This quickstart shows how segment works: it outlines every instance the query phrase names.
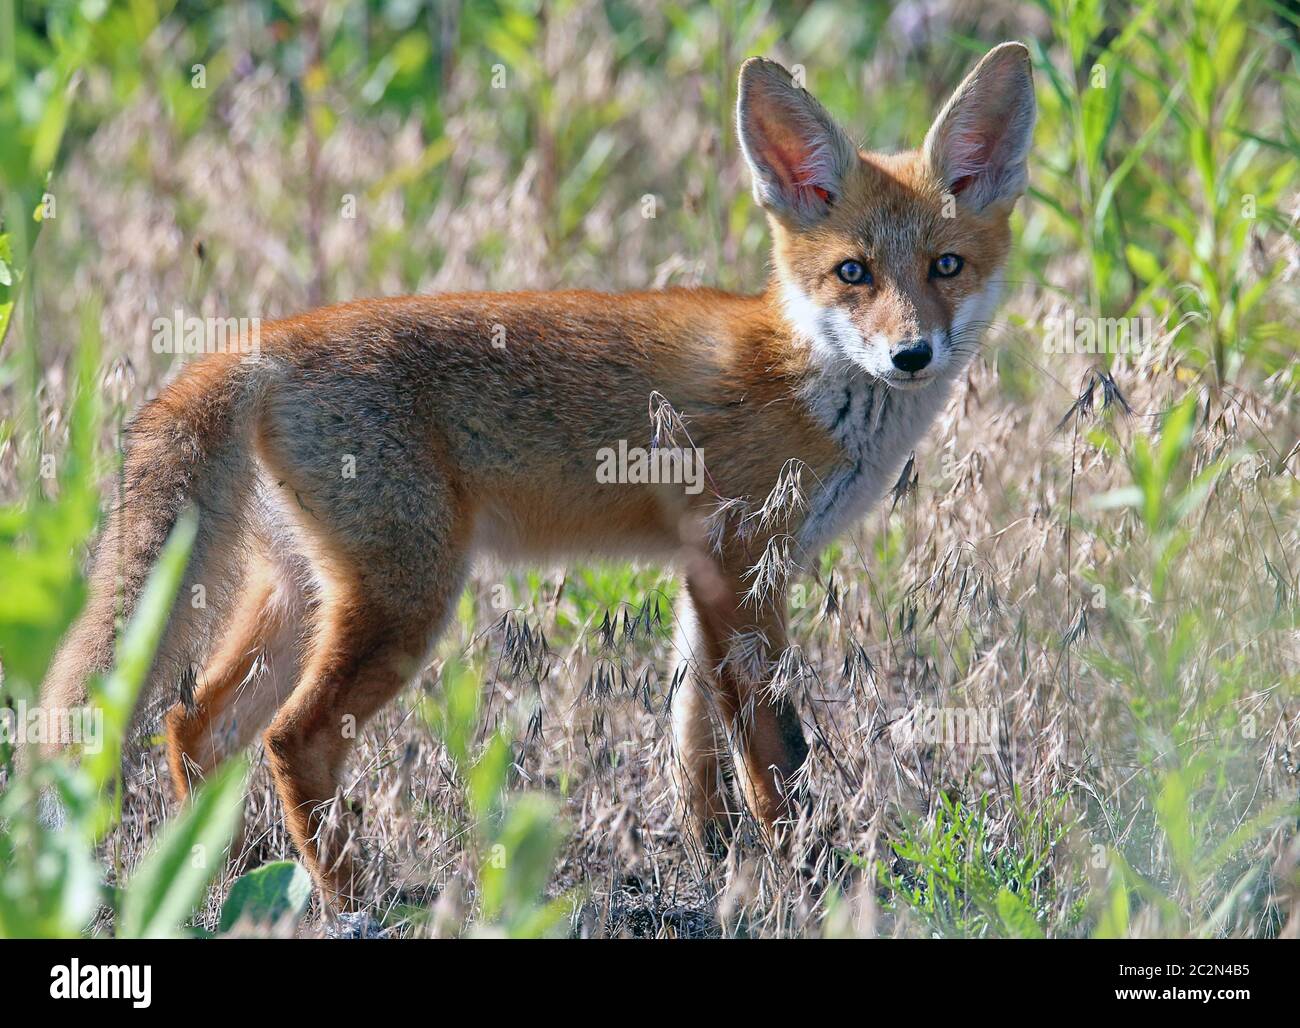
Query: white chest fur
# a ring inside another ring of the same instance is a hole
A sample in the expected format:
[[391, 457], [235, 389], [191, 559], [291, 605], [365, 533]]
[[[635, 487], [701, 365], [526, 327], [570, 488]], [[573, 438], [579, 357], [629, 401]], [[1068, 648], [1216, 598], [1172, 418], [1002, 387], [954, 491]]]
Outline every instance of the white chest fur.
[[903, 462], [936, 417], [946, 398], [949, 385], [940, 381], [915, 390], [892, 389], [863, 372], [849, 371], [819, 374], [808, 386], [804, 398], [812, 415], [827, 430], [843, 450], [843, 462], [812, 490], [798, 541], [805, 553], [812, 556], [868, 511], [894, 483]]

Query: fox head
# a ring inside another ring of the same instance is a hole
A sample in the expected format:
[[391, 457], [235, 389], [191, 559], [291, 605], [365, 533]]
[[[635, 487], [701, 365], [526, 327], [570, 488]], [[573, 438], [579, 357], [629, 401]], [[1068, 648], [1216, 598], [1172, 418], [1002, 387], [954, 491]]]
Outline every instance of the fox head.
[[766, 210], [772, 229], [775, 274], [780, 303], [798, 338], [811, 345], [820, 364], [859, 367], [894, 388], [909, 389], [954, 376], [973, 353], [998, 301], [1002, 273], [1010, 246], [1009, 215], [1027, 180], [1026, 162], [1036, 112], [1028, 51], [1013, 41], [992, 49], [962, 83], [935, 119], [920, 150], [890, 155], [859, 151], [822, 106], [777, 63], [755, 57], [744, 63], [739, 76], [738, 128], [741, 147], [752, 174], [755, 200]]

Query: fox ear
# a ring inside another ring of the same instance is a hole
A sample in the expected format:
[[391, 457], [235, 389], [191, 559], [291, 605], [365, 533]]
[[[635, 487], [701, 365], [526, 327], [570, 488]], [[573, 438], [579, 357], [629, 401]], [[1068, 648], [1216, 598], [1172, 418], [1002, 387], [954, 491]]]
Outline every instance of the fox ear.
[[927, 165], [948, 191], [959, 197], [959, 202], [977, 211], [999, 201], [1012, 201], [1025, 191], [1027, 180], [1027, 159], [1036, 112], [1029, 51], [1019, 42], [1005, 42], [990, 51], [960, 85], [934, 121], [922, 148]]
[[857, 148], [813, 96], [796, 84], [787, 70], [779, 64], [760, 58], [749, 58], [740, 69], [737, 114], [739, 143], [752, 175], [755, 201], [768, 211], [807, 226], [825, 214], [840, 195], [845, 177], [857, 159]]

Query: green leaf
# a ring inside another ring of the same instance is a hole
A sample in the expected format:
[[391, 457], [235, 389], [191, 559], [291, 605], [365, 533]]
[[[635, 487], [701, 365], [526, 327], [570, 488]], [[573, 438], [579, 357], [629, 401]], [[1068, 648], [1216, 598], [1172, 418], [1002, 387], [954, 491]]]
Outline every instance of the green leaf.
[[219, 931], [227, 932], [241, 920], [257, 925], [273, 926], [290, 916], [295, 922], [302, 917], [311, 898], [312, 884], [309, 873], [295, 861], [278, 861], [263, 866], [239, 878], [232, 886], [221, 913]]
[[1039, 939], [1044, 938], [1043, 930], [1023, 897], [1003, 886], [999, 890], [996, 901], [997, 912], [1007, 932], [1015, 938], [1030, 938]]
[[1148, 250], [1136, 244], [1130, 243], [1125, 246], [1125, 255], [1131, 268], [1143, 282], [1151, 282], [1161, 275], [1162, 271], [1158, 257]]
[[1194, 862], [1195, 849], [1190, 818], [1190, 797], [1185, 777], [1181, 771], [1171, 771], [1166, 776], [1163, 786], [1156, 799], [1156, 814], [1168, 843], [1173, 864], [1183, 876], [1189, 886], [1197, 881]]
[[1092, 498], [1089, 503], [1090, 507], [1097, 510], [1109, 510], [1124, 507], [1140, 507], [1143, 500], [1143, 493], [1137, 486], [1127, 486], [1112, 490]]
[[441, 704], [428, 699], [421, 707], [427, 723], [446, 748], [458, 771], [463, 773], [469, 762], [470, 744], [477, 724], [481, 697], [481, 679], [476, 669], [457, 659], [451, 659], [445, 664], [441, 673], [443, 695]]
[[513, 749], [504, 733], [495, 733], [478, 761], [469, 772], [469, 794], [470, 806], [476, 817], [483, 818], [489, 817], [498, 810], [501, 792], [505, 789]]
[[1112, 939], [1128, 938], [1129, 934], [1130, 916], [1129, 894], [1124, 874], [1120, 873], [1112, 876], [1106, 906], [1093, 933], [1093, 938]]
[[83, 932], [100, 905], [102, 870], [84, 833], [48, 826], [36, 814], [41, 790], [48, 787], [60, 795], [72, 823], [89, 802], [82, 785], [85, 777], [53, 762], [15, 779], [0, 801], [0, 938], [76, 938]]
[[554, 866], [563, 836], [554, 802], [543, 796], [529, 792], [511, 802], [500, 831], [494, 838], [481, 871], [480, 882], [484, 922], [498, 926], [512, 937], [533, 937], [544, 934], [555, 925], [556, 904], [538, 904]]
[[142, 862], [127, 887], [117, 924], [118, 938], [163, 938], [180, 936], [179, 926], [192, 916], [204, 898], [208, 885], [223, 865], [227, 849], [242, 812], [249, 764], [245, 758], [228, 762], [197, 793], [187, 808], [166, 830], [152, 853]]
[[1120, 165], [1106, 180], [1096, 202], [1094, 212], [1094, 230], [1099, 236], [1104, 227], [1105, 218], [1116, 192], [1127, 176], [1142, 157], [1148, 147], [1157, 136], [1170, 112], [1174, 109], [1182, 93], [1182, 86], [1180, 82], [1169, 94], [1161, 110], [1154, 121], [1131, 147]]

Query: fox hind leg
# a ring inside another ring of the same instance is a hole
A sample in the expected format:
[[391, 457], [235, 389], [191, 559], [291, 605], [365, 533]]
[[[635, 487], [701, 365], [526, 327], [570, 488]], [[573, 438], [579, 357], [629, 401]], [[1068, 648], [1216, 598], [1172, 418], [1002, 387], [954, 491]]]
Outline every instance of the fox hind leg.
[[462, 579], [462, 562], [449, 559], [436, 573], [439, 579], [418, 602], [395, 604], [357, 575], [349, 581], [333, 581], [318, 616], [315, 637], [296, 689], [264, 733], [276, 789], [283, 804], [289, 831], [328, 902], [341, 911], [357, 908], [362, 887], [349, 846], [346, 827], [327, 810], [339, 786], [339, 777], [358, 730], [414, 677], [436, 631], [452, 607]]
[[230, 615], [231, 629], [218, 643], [199, 679], [192, 703], [173, 706], [166, 719], [169, 764], [176, 798], [183, 802], [198, 783], [227, 758], [247, 748], [289, 696], [297, 679], [305, 611], [305, 596], [281, 566], [258, 555], [249, 565], [245, 587]]
[[358, 434], [347, 442], [356, 452], [357, 478], [340, 478], [337, 460], [304, 428], [270, 437], [265, 459], [290, 499], [302, 552], [318, 578], [310, 636], [305, 647], [298, 683], [264, 734], [269, 763], [290, 833], [329, 906], [340, 912], [358, 908], [363, 890], [352, 853], [346, 819], [333, 806], [343, 767], [361, 727], [415, 677], [454, 605], [465, 578], [472, 527], [469, 506], [428, 451], [415, 446], [370, 453], [369, 446], [397, 435]]

